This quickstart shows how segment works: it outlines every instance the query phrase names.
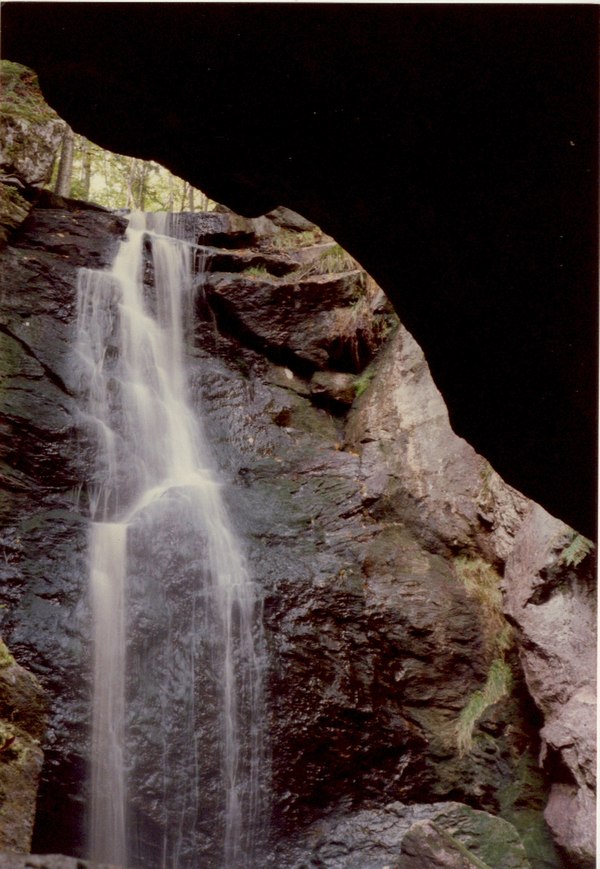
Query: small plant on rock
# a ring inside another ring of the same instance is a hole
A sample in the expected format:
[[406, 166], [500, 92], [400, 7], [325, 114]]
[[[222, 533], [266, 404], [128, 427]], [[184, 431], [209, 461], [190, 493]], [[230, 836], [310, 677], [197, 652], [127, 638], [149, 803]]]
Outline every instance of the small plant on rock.
[[243, 270], [242, 274], [248, 277], [257, 278], [272, 277], [266, 267], [262, 266], [252, 266]]
[[500, 588], [500, 578], [492, 566], [480, 558], [460, 556], [454, 562], [456, 574], [462, 582], [469, 597], [477, 602], [482, 622], [487, 647], [491, 660], [485, 683], [482, 688], [473, 692], [455, 723], [455, 735], [456, 743], [461, 757], [472, 749], [474, 729], [486, 710], [504, 697], [508, 696], [512, 689], [512, 672], [509, 664], [506, 660], [506, 654], [513, 644], [512, 628], [505, 619], [502, 608], [502, 594]]

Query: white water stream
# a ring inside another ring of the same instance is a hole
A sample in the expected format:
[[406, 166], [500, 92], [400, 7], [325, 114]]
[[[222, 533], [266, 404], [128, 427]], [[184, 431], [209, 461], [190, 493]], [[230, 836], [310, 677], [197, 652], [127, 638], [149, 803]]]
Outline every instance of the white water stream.
[[[201, 427], [190, 408], [185, 369], [185, 332], [192, 320], [192, 245], [166, 236], [167, 216], [133, 214], [111, 270], [80, 272], [77, 352], [87, 404], [84, 414], [95, 452], [94, 480], [90, 493], [91, 537], [89, 550], [94, 654], [91, 767], [90, 858], [115, 865], [181, 869], [218, 865], [226, 869], [248, 869], [255, 864], [256, 829], [260, 826], [262, 735], [262, 676], [253, 585], [224, 506], [221, 489]], [[205, 760], [212, 738], [217, 747], [218, 763]], [[200, 849], [222, 852], [217, 861], [198, 857]], [[202, 720], [215, 736], [199, 737]], [[205, 805], [205, 794], [210, 794], [218, 812]], [[208, 697], [199, 696], [199, 683], [207, 684]], [[202, 770], [217, 778], [217, 782], [202, 780]]]

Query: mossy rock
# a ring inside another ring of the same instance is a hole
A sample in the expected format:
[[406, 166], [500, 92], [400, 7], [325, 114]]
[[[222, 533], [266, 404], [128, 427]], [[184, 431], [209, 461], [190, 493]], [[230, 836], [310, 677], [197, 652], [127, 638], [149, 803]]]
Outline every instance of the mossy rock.
[[[0, 172], [25, 187], [42, 185], [49, 180], [55, 158], [61, 143], [66, 124], [44, 101], [35, 73], [19, 64], [3, 60], [0, 64], [0, 85], [2, 89], [2, 103], [0, 109]], [[14, 203], [13, 195], [6, 193], [3, 199], [7, 197]]]
[[14, 187], [0, 183], [0, 245], [7, 241], [12, 230], [19, 226], [26, 218], [30, 210], [31, 206], [29, 202], [22, 197]]
[[503, 819], [458, 803], [449, 803], [432, 818], [436, 826], [461, 844], [473, 858], [491, 869], [531, 869], [524, 846], [518, 833], [514, 826]]
[[0, 114], [9, 115], [18, 115], [32, 122], [45, 121], [49, 119], [55, 120], [58, 116], [55, 111], [46, 104], [41, 91], [36, 73], [21, 64], [3, 59], [0, 63], [0, 84], [2, 91], [2, 101], [0, 105]]

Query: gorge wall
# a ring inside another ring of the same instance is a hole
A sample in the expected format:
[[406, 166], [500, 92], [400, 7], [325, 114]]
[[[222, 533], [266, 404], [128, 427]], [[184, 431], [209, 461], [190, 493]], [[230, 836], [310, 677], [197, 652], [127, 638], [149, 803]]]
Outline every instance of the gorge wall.
[[156, 160], [244, 215], [259, 215], [282, 203], [313, 219], [352, 253], [381, 285], [425, 353], [435, 381], [447, 403], [454, 429], [488, 459], [507, 481], [590, 538], [596, 534], [597, 258], [597, 163], [598, 127], [597, 8], [589, 5], [377, 5], [151, 4], [43, 4], [11, 2], [3, 10], [4, 56], [37, 70], [47, 100], [76, 131], [113, 151]]
[[[447, 412], [421, 351], [371, 277], [315, 225], [281, 208], [252, 221], [221, 209], [219, 213], [180, 216], [179, 227], [198, 247], [196, 315], [188, 362], [191, 397], [217, 455], [226, 498], [260, 591], [269, 663], [267, 680], [272, 818], [266, 866], [378, 869], [391, 863], [409, 869], [438, 854], [451, 866], [580, 867], [593, 865], [595, 606], [592, 544], [505, 484], [492, 467], [450, 429]], [[1, 254], [3, 457], [1, 482], [3, 635], [18, 661], [34, 672], [45, 690], [48, 720], [33, 850], [85, 856], [86, 759], [89, 747], [90, 637], [86, 566], [85, 494], [90, 474], [90, 449], [80, 425], [80, 396], [71, 361], [74, 340], [77, 268], [109, 265], [127, 223], [121, 216], [55, 199], [37, 204]], [[186, 553], [155, 549], [153, 562], [168, 584], [168, 560]], [[160, 725], [148, 703], [149, 733]], [[28, 730], [39, 741], [40, 725]]]

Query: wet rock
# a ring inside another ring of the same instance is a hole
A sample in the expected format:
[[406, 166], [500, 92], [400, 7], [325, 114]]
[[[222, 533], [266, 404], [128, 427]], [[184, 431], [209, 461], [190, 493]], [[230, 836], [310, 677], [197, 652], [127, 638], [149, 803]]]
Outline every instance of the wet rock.
[[446, 834], [431, 821], [419, 821], [412, 826], [403, 839], [402, 844], [401, 855], [397, 865], [399, 869], [442, 869], [471, 869], [482, 866], [480, 861], [475, 861], [456, 840]]
[[373, 357], [390, 328], [389, 311], [373, 312], [373, 302], [378, 303], [365, 273], [356, 269], [348, 272], [271, 279], [265, 274], [250, 275], [208, 274], [205, 283], [206, 297], [215, 314], [221, 329], [274, 360], [306, 374], [328, 368], [345, 372], [359, 372]]
[[360, 272], [344, 275], [318, 276], [300, 281], [269, 281], [259, 275], [255, 278], [242, 275], [208, 275], [206, 295], [219, 317], [226, 319], [230, 330], [235, 321], [237, 335], [252, 339], [262, 349], [268, 349], [272, 354], [287, 355], [297, 367], [322, 368], [326, 367], [330, 357], [329, 351], [337, 309], [343, 309], [357, 301], [364, 289], [364, 278]]
[[45, 760], [38, 800], [39, 813], [46, 819], [42, 831], [34, 832], [34, 843], [44, 850], [63, 850], [65, 842], [77, 843], [83, 839], [83, 807], [79, 795], [85, 772], [88, 706], [89, 630], [85, 585], [86, 527], [81, 515], [85, 510], [85, 495], [82, 491], [89, 462], [86, 444], [78, 435], [77, 387], [72, 356], [79, 266], [102, 266], [110, 262], [125, 222], [101, 209], [34, 209], [1, 255], [0, 280], [2, 379], [1, 384], [0, 463], [1, 575], [5, 607], [1, 613], [2, 629], [20, 663], [37, 675], [48, 696], [48, 729], [44, 742]]
[[213, 247], [238, 248], [248, 247], [256, 240], [257, 232], [254, 221], [236, 214], [230, 211], [224, 212], [215, 211], [200, 213], [183, 213], [176, 216], [177, 224], [179, 232], [199, 245], [205, 245]]
[[203, 258], [206, 270], [212, 272], [241, 272], [250, 270], [257, 274], [266, 273], [279, 277], [289, 274], [297, 268], [297, 264], [291, 256], [272, 252], [267, 253], [255, 248], [247, 249], [230, 250], [207, 247], [200, 247], [198, 251], [199, 256]]
[[0, 853], [0, 869], [123, 869], [123, 867], [116, 867], [103, 864], [57, 854], [45, 855], [34, 854], [23, 856]]
[[[504, 485], [484, 461], [451, 433], [445, 411], [415, 344], [401, 329], [364, 377], [350, 374], [357, 361], [342, 363], [323, 321], [353, 310], [357, 285], [365, 299], [363, 315], [387, 317], [380, 296], [360, 277], [327, 275], [296, 282], [217, 273], [209, 278], [207, 293], [221, 328], [218, 333], [205, 305], [190, 349], [189, 380], [192, 403], [214, 448], [233, 520], [245, 542], [248, 560], [259, 588], [270, 663], [267, 675], [273, 805], [273, 841], [289, 837], [328, 815], [404, 800], [460, 799], [494, 812], [538, 817], [547, 785], [535, 772], [537, 718], [532, 713], [501, 610], [499, 571], [522, 521], [524, 499]], [[102, 229], [98, 253], [89, 248], [93, 266], [107, 261], [124, 222], [106, 213], [44, 213], [24, 229], [5, 256], [25, 293], [5, 282], [7, 359], [12, 359], [4, 398], [9, 409], [3, 501], [6, 586], [10, 608], [3, 620], [14, 646], [38, 672], [51, 693], [51, 723], [36, 848], [84, 853], [83, 818], [89, 659], [89, 615], [85, 592], [86, 498], [91, 455], [75, 415], [76, 385], [69, 362], [75, 307], [75, 264], [87, 261], [86, 226]], [[145, 653], [144, 639], [158, 629], [161, 614], [182, 622], [193, 609], [189, 589], [169, 587], [169, 558], [202, 561], [181, 543], [172, 552], [159, 535], [141, 531], [132, 543], [134, 554], [152, 549], [152, 617], [138, 621], [132, 644], [148, 675], [139, 685], [138, 718], [154, 722], [138, 770], [144, 796], [136, 810], [148, 842], [161, 824], [152, 751], [170, 724], [161, 720], [152, 682], [153, 671], [170, 672], [168, 663]], [[358, 380], [362, 389], [345, 435], [343, 414], [317, 406], [310, 379], [316, 367], [324, 385]], [[480, 698], [497, 671], [507, 679], [457, 740], [461, 714]], [[183, 216], [185, 233], [211, 230], [213, 238], [232, 222], [229, 214]], [[206, 746], [205, 773], [215, 767], [214, 734], [205, 722], [197, 733]], [[137, 598], [144, 597], [146, 573], [139, 562], [134, 581]], [[179, 674], [173, 681], [173, 709], [185, 694]], [[175, 531], [168, 510], [162, 523], [167, 540]], [[210, 674], [197, 684], [210, 699]], [[258, 231], [237, 223], [235, 232]]]
[[[544, 781], [536, 775], [537, 744], [523, 685], [515, 676], [515, 692], [474, 725], [472, 749], [459, 757], [455, 730], [462, 707], [485, 683], [495, 652], [496, 629], [488, 631], [481, 600], [466, 585], [453, 561], [423, 547], [422, 541], [395, 516], [372, 516], [369, 496], [360, 480], [359, 455], [340, 449], [341, 424], [309, 402], [305, 382], [288, 369], [270, 365], [222, 336], [213, 350], [223, 361], [201, 355], [191, 381], [205, 412], [205, 424], [225, 474], [231, 482], [229, 501], [248, 545], [253, 572], [264, 590], [264, 620], [271, 664], [270, 674], [274, 835], [287, 835], [347, 801], [356, 806], [367, 800], [460, 797], [497, 812], [517, 804], [531, 808], [537, 820], [544, 803]], [[496, 587], [496, 618], [503, 629], [500, 593]], [[531, 776], [530, 789], [521, 785], [526, 769]], [[243, 380], [235, 371], [243, 356]]]
[[38, 783], [43, 761], [43, 753], [40, 746], [45, 730], [45, 702], [43, 690], [35, 677], [16, 662], [4, 644], [0, 640], [0, 849], [24, 854], [30, 850], [36, 806]]
[[531, 869], [517, 831], [506, 821], [456, 802], [405, 805], [396, 801], [382, 808], [350, 813], [337, 819], [325, 821], [309, 830], [307, 836], [308, 847], [301, 857], [292, 850], [288, 858], [295, 869], [386, 869], [434, 869], [444, 867], [451, 869], [470, 869], [475, 866], [493, 869]]

